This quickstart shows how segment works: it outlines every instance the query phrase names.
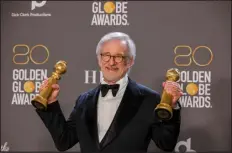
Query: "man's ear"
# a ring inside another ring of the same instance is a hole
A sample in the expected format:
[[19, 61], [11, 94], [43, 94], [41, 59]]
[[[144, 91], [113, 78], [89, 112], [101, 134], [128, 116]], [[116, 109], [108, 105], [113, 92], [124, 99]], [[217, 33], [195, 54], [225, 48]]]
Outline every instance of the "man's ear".
[[129, 59], [129, 60], [127, 64], [128, 64], [128, 68], [132, 67], [134, 64], [134, 58], [133, 58]]
[[101, 67], [101, 63], [100, 59], [101, 61], [99, 54], [97, 57], [97, 61], [100, 68]]

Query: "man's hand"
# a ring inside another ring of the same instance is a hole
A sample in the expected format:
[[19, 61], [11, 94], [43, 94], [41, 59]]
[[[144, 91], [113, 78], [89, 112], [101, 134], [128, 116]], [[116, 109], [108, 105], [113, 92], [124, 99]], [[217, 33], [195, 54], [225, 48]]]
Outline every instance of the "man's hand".
[[[52, 85], [52, 89], [53, 89], [51, 94], [49, 98], [48, 96], [48, 104], [50, 104], [56, 101], [60, 90], [60, 88], [58, 84], [54, 84]], [[42, 83], [39, 89], [39, 92], [41, 92], [41, 90], [42, 90], [48, 86], [48, 79], [45, 79]]]
[[183, 94], [183, 93], [180, 87], [179, 83], [171, 81], [165, 81], [167, 82], [163, 82], [163, 86], [165, 91], [169, 94], [173, 96], [172, 103], [172, 107], [175, 108], [176, 106], [176, 104], [178, 100]]

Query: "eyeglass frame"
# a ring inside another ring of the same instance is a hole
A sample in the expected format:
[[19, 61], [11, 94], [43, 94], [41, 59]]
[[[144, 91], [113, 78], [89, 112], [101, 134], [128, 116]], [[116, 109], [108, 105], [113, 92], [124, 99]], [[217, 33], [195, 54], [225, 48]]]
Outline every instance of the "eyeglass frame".
[[[123, 62], [125, 59], [129, 57], [130, 56], [116, 55], [112, 55], [105, 53], [106, 54], [101, 53], [100, 56], [101, 54], [101, 59], [105, 62], [109, 62], [113, 56], [113, 58], [114, 62], [119, 63]], [[102, 56], [109, 56], [110, 57], [109, 60], [105, 61], [106, 60], [103, 60]], [[114, 59], [117, 57], [121, 57], [121, 61], [119, 62], [118, 62]]]

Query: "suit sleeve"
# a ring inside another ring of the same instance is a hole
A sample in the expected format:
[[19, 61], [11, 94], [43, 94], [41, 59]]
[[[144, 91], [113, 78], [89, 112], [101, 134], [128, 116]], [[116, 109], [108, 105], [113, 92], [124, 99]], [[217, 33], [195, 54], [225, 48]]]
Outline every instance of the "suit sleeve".
[[[173, 151], [176, 145], [179, 135], [180, 129], [181, 117], [180, 113], [181, 107], [179, 103], [179, 102], [176, 103], [179, 105], [179, 109], [173, 109], [173, 117], [168, 121], [163, 121], [159, 120], [155, 113], [154, 114], [152, 128], [152, 138], [156, 145], [161, 149], [165, 151]], [[157, 96], [158, 102], [160, 102], [160, 97], [159, 95]]]
[[77, 104], [80, 97], [79, 97], [76, 102], [75, 106], [69, 117], [67, 121], [66, 120], [61, 109], [58, 101], [55, 102], [48, 105], [48, 107], [46, 111], [43, 111], [36, 109], [36, 111], [49, 131], [52, 137], [56, 147], [59, 151], [65, 151], [69, 149], [77, 143], [78, 143], [78, 137], [76, 125], [77, 125], [77, 120], [78, 106]]

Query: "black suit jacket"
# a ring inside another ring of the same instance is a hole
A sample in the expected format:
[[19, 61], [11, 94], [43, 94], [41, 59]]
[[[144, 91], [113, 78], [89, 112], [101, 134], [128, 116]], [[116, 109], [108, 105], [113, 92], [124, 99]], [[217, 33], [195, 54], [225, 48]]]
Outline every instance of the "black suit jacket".
[[102, 152], [109, 153], [109, 152], [122, 153], [122, 152], [129, 153], [146, 152], [149, 144], [152, 139], [159, 148], [165, 151], [172, 151], [176, 144], [179, 135], [180, 125], [180, 110], [173, 110], [173, 118], [168, 121], [161, 121], [155, 116], [154, 109], [160, 101], [160, 95], [156, 92], [148, 88], [133, 81], [129, 77], [129, 82], [121, 102], [113, 120], [106, 134], [100, 143], [98, 139], [97, 120], [97, 101], [100, 90], [99, 86], [92, 90], [80, 95], [77, 100], [74, 108], [67, 121], [66, 120], [62, 112], [58, 101], [48, 105], [47, 111], [36, 110], [39, 115], [51, 134], [56, 147], [59, 151], [63, 151], [67, 150], [79, 142], [82, 153]]

